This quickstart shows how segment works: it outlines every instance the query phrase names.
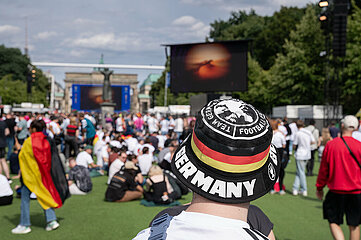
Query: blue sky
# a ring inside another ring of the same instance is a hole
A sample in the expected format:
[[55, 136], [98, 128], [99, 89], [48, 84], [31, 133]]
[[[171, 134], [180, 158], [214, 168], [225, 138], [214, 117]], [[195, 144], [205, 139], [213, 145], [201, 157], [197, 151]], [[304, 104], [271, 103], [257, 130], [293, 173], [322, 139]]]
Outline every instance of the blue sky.
[[[16, 47], [24, 49], [25, 41], [25, 19], [28, 18], [28, 33], [29, 53], [32, 61], [49, 62], [98, 63], [101, 53], [103, 53], [105, 63], [118, 64], [164, 65], [165, 61], [164, 47], [160, 44], [200, 42], [204, 41], [209, 32], [211, 22], [221, 19], [225, 20], [229, 18], [231, 11], [246, 10], [254, 9], [259, 15], [271, 15], [282, 6], [304, 6], [310, 1], [294, 0], [158, 0], [135, 0], [131, 1], [119, 0], [64, 0], [60, 1], [38, 0], [25, 1], [17, 0], [2, 0], [0, 11], [0, 43], [8, 47]], [[69, 68], [41, 68], [45, 71], [49, 71], [56, 76], [56, 81], [62, 83], [66, 72], [84, 71], [88, 72], [92, 70]], [[122, 70], [116, 69], [116, 73], [137, 73], [140, 84], [149, 73], [160, 73], [160, 71], [136, 70]]]

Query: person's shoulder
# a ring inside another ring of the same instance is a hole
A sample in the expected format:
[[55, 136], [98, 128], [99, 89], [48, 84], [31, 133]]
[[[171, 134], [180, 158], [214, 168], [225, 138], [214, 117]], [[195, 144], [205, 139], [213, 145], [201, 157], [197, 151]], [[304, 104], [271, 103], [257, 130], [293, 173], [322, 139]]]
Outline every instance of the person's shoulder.
[[327, 142], [326, 145], [328, 148], [332, 148], [334, 147], [339, 148], [339, 146], [341, 143], [344, 144], [341, 138], [339, 137], [337, 137]]
[[150, 234], [150, 228], [146, 228], [148, 229], [145, 229], [138, 233], [136, 237], [132, 239], [135, 240], [140, 240], [144, 239], [145, 240], [149, 238]]
[[349, 141], [352, 145], [361, 146], [361, 142], [353, 137], [348, 137], [348, 143]]

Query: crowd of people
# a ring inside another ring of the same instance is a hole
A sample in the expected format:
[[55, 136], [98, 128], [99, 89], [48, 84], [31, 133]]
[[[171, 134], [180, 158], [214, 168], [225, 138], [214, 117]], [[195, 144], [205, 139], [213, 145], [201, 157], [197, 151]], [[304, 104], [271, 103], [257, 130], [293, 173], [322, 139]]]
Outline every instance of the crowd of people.
[[[107, 175], [107, 182], [108, 186], [105, 190], [105, 200], [115, 202], [128, 201], [141, 198], [156, 204], [169, 204], [175, 201], [188, 192], [188, 188], [181, 184], [172, 173], [170, 163], [173, 155], [178, 146], [180, 141], [184, 140], [194, 124], [194, 118], [181, 116], [175, 118], [171, 116], [158, 118], [153, 114], [115, 114], [105, 118], [105, 126], [102, 126], [99, 115], [86, 113], [72, 114], [53, 114], [49, 115], [37, 114], [25, 114], [15, 115], [10, 113], [3, 116], [0, 121], [0, 164], [1, 181], [8, 185], [12, 183], [12, 179], [21, 178], [22, 186], [16, 186], [16, 192], [22, 199], [22, 210], [24, 197], [26, 202], [34, 192], [22, 180], [25, 170], [25, 157], [22, 164], [22, 153], [26, 151], [24, 144], [31, 138], [30, 152], [36, 151], [35, 133], [39, 132], [55, 146], [56, 151], [51, 150], [51, 155], [58, 155], [62, 166], [66, 173], [68, 190], [71, 195], [85, 195], [92, 190], [92, 177]], [[11, 187], [7, 186], [4, 190], [1, 197], [1, 205], [11, 204], [13, 192]], [[21, 220], [19, 226], [12, 231], [16, 234], [30, 232], [30, 220], [25, 221]], [[55, 229], [60, 225], [55, 220], [55, 214], [50, 210], [52, 216], [49, 221], [54, 223], [48, 229]], [[41, 171], [43, 166], [38, 160], [39, 156], [36, 156], [38, 167]], [[40, 130], [33, 128], [32, 124], [44, 126]], [[54, 208], [51, 204], [47, 204], [48, 209]], [[43, 201], [41, 196], [37, 196], [39, 201]], [[10, 179], [10, 173], [16, 174]], [[39, 173], [43, 177], [43, 171]], [[10, 169], [7, 162], [9, 161]]]
[[[148, 202], [164, 205], [172, 203], [190, 190], [197, 192], [192, 186], [181, 180], [178, 172], [174, 172], [174, 160], [181, 144], [188, 141], [193, 141], [189, 145], [196, 156], [209, 165], [227, 172], [227, 165], [217, 163], [202, 151], [207, 148], [201, 141], [207, 141], [203, 135], [194, 134], [196, 129], [201, 132], [205, 126], [196, 125], [196, 117], [147, 114], [116, 113], [105, 117], [104, 127], [98, 114], [94, 113], [48, 114], [23, 114], [15, 115], [10, 113], [2, 116], [0, 120], [0, 184], [6, 186], [0, 188], [0, 205], [12, 204], [13, 191], [10, 186], [12, 179], [22, 177], [23, 173], [20, 154], [24, 152], [23, 145], [30, 136], [35, 140], [34, 133], [41, 132], [45, 138], [52, 142], [56, 149], [50, 153], [58, 155], [62, 166], [65, 171], [68, 190], [71, 195], [85, 195], [92, 190], [92, 177], [107, 175], [105, 194], [105, 200], [112, 202], [123, 202], [143, 198]], [[315, 159], [326, 161], [324, 151], [329, 153], [328, 142], [341, 136], [343, 130], [337, 127], [334, 122], [327, 128], [318, 129], [312, 119], [307, 121], [308, 125], [302, 120], [295, 120], [291, 122], [285, 119], [267, 119], [273, 131], [271, 139], [272, 146], [277, 149], [276, 154], [279, 161], [279, 174], [271, 171], [267, 174], [276, 175], [274, 187], [269, 189], [270, 194], [278, 193], [282, 196], [286, 194], [284, 182], [285, 170], [290, 159], [293, 154], [296, 162], [296, 174], [291, 193], [297, 195], [308, 196], [306, 176], [313, 176]], [[49, 221], [46, 230], [54, 230], [60, 225], [56, 221], [55, 212], [49, 209], [58, 208], [67, 196], [54, 207], [48, 202], [47, 209], [41, 204]], [[13, 233], [18, 234], [31, 232], [30, 221], [22, 218], [18, 227], [13, 229]], [[32, 191], [22, 180], [22, 186], [13, 188], [21, 196], [23, 205], [23, 195], [28, 199]], [[327, 182], [325, 166], [321, 165], [323, 173], [317, 186], [320, 192]], [[357, 141], [361, 141], [361, 130], [358, 123], [351, 135]], [[272, 224], [267, 217], [265, 221], [269, 227], [264, 234], [273, 239]], [[198, 185], [206, 184], [204, 177]], [[32, 152], [37, 141], [33, 140]], [[184, 177], [185, 172], [191, 170], [182, 168]], [[181, 211], [187, 209], [189, 205], [182, 207]], [[209, 197], [201, 194], [197, 198]], [[16, 175], [10, 179], [10, 173]], [[38, 127], [43, 123], [43, 129]], [[319, 193], [321, 200], [323, 194]], [[213, 155], [219, 156], [218, 152]], [[204, 135], [210, 134], [206, 131]], [[242, 121], [246, 121], [245, 116]]]

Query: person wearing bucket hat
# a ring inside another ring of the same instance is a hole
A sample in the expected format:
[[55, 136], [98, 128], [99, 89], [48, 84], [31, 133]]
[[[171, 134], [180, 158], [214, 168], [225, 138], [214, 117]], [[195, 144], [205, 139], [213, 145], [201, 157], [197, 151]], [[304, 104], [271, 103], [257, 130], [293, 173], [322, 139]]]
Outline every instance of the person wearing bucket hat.
[[152, 227], [140, 232], [135, 239], [146, 239], [155, 235], [162, 236], [156, 239], [180, 239], [185, 236], [189, 239], [269, 239], [257, 230], [252, 230], [246, 222], [248, 210], [251, 201], [261, 197], [271, 190], [279, 175], [280, 163], [276, 148], [271, 144], [273, 134], [272, 129], [265, 115], [261, 113], [251, 105], [237, 99], [218, 99], [210, 102], [199, 111], [193, 132], [184, 140], [174, 154], [171, 164], [173, 172], [181, 182], [193, 191], [193, 197], [192, 202], [188, 209], [175, 217], [164, 215], [155, 221]]

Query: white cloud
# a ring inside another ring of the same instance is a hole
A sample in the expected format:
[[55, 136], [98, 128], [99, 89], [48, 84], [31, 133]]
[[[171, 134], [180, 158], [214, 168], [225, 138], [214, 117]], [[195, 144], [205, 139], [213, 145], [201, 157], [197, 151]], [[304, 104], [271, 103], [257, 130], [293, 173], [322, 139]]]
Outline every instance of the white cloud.
[[[124, 33], [117, 35], [114, 33], [102, 33], [100, 34], [91, 35], [89, 34], [80, 34], [80, 37], [72, 39], [67, 39], [62, 43], [65, 45], [69, 45], [74, 47], [96, 49], [100, 49], [118, 51], [128, 51], [132, 52], [137, 51], [145, 51], [152, 50], [156, 49], [160, 45], [159, 41], [149, 36], [144, 35], [144, 36], [137, 33]], [[73, 54], [77, 54], [75, 51]]]
[[224, 0], [181, 0], [181, 2], [185, 4], [198, 5], [205, 5], [212, 4], [221, 3], [228, 2]]
[[58, 35], [59, 34], [53, 31], [44, 31], [46, 32], [41, 32], [35, 35], [34, 38], [37, 39], [41, 40], [45, 40], [47, 39]]
[[195, 18], [191, 16], [183, 16], [176, 19], [172, 22], [172, 28], [166, 30], [170, 31], [168, 33], [175, 41], [179, 42], [180, 40], [185, 41], [191, 42], [198, 41], [204, 41], [205, 37], [209, 34], [210, 28], [210, 26]]
[[19, 27], [10, 25], [0, 25], [0, 34], [13, 34], [18, 33], [21, 29]]
[[97, 25], [105, 23], [102, 21], [98, 21], [90, 19], [82, 18], [78, 18], [76, 19], [72, 22], [76, 25], [80, 25], [82, 26], [87, 25]]
[[184, 16], [180, 17], [176, 19], [171, 23], [174, 25], [191, 25], [197, 22], [197, 21], [194, 17], [190, 16]]
[[279, 10], [280, 6], [288, 6], [288, 7], [292, 6], [303, 7], [309, 2], [313, 2], [314, 3], [318, 1], [314, 0], [309, 0], [305, 2], [304, 0], [254, 0], [250, 1], [232, 0], [181, 0], [181, 3], [188, 5], [201, 6], [206, 7], [210, 7], [215, 9], [219, 9], [225, 12], [230, 12], [235, 11], [244, 10], [248, 12], [249, 10], [254, 9], [257, 14], [264, 15], [272, 15], [275, 11]]

